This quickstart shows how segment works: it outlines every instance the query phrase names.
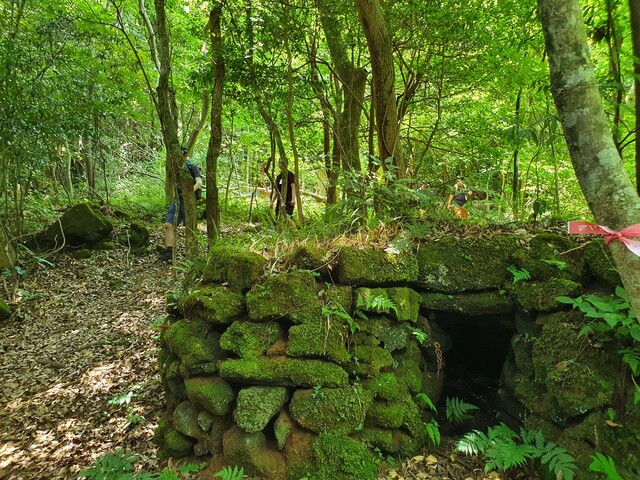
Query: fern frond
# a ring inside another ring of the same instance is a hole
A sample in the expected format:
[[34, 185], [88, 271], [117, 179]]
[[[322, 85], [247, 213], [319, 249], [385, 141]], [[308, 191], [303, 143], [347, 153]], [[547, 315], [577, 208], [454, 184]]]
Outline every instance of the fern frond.
[[467, 403], [456, 397], [450, 398], [446, 398], [446, 416], [448, 420], [455, 424], [460, 424], [467, 420], [473, 417], [468, 413], [474, 410], [478, 410], [478, 407], [472, 404]]
[[484, 454], [496, 468], [501, 471], [506, 471], [512, 468], [524, 466], [531, 458], [536, 448], [530, 445], [518, 444], [508, 438], [496, 440], [494, 443]]
[[491, 439], [510, 439], [517, 438], [519, 435], [505, 424], [501, 422], [500, 424], [492, 427], [489, 427], [488, 432], [488, 437]]
[[564, 480], [573, 480], [577, 467], [574, 458], [564, 448], [557, 446], [554, 442], [550, 442], [544, 447], [544, 452], [540, 459], [542, 465], [546, 465], [549, 471], [555, 474], [557, 478], [560, 478]]
[[608, 480], [623, 480], [618, 471], [617, 470], [614, 460], [610, 457], [603, 454], [597, 451], [594, 456], [591, 457], [593, 461], [589, 466], [589, 470], [595, 472], [604, 473], [607, 477]]
[[527, 430], [521, 427], [520, 436], [522, 439], [523, 443], [534, 446], [540, 453], [541, 456], [544, 452], [544, 448], [546, 444], [546, 441], [541, 431], [535, 430]]
[[466, 455], [477, 455], [484, 452], [490, 446], [491, 442], [489, 438], [482, 432], [476, 430], [466, 433], [456, 444], [456, 451], [460, 452]]

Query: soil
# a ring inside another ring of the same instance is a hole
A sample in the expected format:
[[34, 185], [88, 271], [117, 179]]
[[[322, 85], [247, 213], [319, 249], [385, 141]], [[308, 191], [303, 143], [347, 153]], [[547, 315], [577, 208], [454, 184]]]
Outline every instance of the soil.
[[[164, 410], [164, 400], [156, 365], [159, 329], [165, 314], [165, 295], [179, 282], [179, 274], [166, 263], [158, 263], [156, 250], [151, 247], [143, 254], [135, 254], [123, 247], [114, 250], [94, 252], [89, 259], [75, 259], [68, 253], [59, 253], [49, 259], [53, 264], [39, 263], [22, 276], [12, 307], [15, 314], [0, 325], [0, 480], [73, 479], [84, 469], [90, 468], [101, 455], [121, 449], [137, 455], [136, 471], [159, 472], [166, 468], [176, 468], [178, 461], [158, 461], [152, 439], [154, 430]], [[382, 473], [380, 478], [389, 479], [477, 480], [488, 478], [533, 478], [517, 472], [510, 476], [483, 475], [479, 459], [453, 454], [453, 443], [445, 441], [443, 447], [435, 453], [424, 453]], [[152, 237], [152, 245], [160, 245], [160, 237]], [[3, 298], [12, 287], [6, 283]]]

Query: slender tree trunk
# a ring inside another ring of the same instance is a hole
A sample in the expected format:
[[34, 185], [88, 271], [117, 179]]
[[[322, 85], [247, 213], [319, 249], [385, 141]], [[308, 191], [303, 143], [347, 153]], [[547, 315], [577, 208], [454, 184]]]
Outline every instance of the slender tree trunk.
[[638, 133], [640, 130], [640, 3], [636, 0], [629, 0], [629, 4], [631, 25], [631, 33], [633, 46], [634, 66], [634, 82], [635, 104], [635, 165], [636, 191], [640, 196], [640, 139]]
[[516, 99], [514, 119], [514, 134], [515, 146], [513, 154], [513, 167], [512, 190], [512, 206], [514, 214], [518, 214], [519, 175], [519, 155], [520, 133], [521, 124], [520, 115], [521, 98], [522, 94], [522, 88], [519, 88]]
[[217, 241], [220, 224], [220, 213], [217, 180], [217, 166], [222, 144], [222, 110], [225, 69], [223, 53], [223, 42], [221, 26], [222, 3], [214, 0], [209, 17], [209, 29], [211, 37], [212, 53], [212, 66], [214, 81], [212, 93], [211, 122], [211, 130], [206, 161], [206, 184], [207, 188], [206, 203], [207, 235], [211, 243]]
[[622, 158], [622, 147], [620, 137], [621, 108], [624, 92], [624, 88], [622, 84], [622, 80], [620, 60], [620, 49], [622, 40], [617, 31], [617, 27], [614, 12], [615, 4], [610, 0], [606, 0], [607, 18], [607, 36], [606, 36], [609, 54], [609, 68], [615, 87], [611, 100], [614, 107], [614, 113], [612, 131], [613, 139], [619, 154]]
[[[550, 68], [551, 89], [563, 128], [568, 148], [579, 183], [597, 223], [618, 230], [637, 223], [640, 218], [640, 200], [629, 178], [610, 134], [610, 130], [602, 104], [602, 99], [589, 57], [589, 48], [582, 18], [579, 0], [538, 0], [539, 11], [544, 33]], [[613, 257], [625, 287], [629, 294], [636, 313], [640, 312], [640, 258], [631, 253], [620, 241], [613, 241], [610, 246]]]
[[379, 0], [356, 0], [355, 3], [364, 32], [366, 37], [372, 64], [373, 90], [375, 90], [376, 108], [376, 122], [378, 137], [378, 151], [381, 162], [391, 161], [397, 168], [395, 174], [399, 178], [404, 178], [407, 173], [400, 146], [398, 116], [395, 94], [395, 77], [391, 39], [386, 24]]

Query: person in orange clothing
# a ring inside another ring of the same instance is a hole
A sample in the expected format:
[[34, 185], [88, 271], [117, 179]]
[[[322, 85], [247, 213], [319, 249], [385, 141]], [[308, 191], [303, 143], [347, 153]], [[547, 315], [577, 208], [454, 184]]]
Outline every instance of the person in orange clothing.
[[466, 185], [461, 180], [457, 180], [454, 186], [454, 192], [450, 195], [447, 208], [451, 210], [452, 206], [456, 217], [462, 219], [467, 219], [469, 216], [469, 210], [463, 206], [467, 203], [472, 192], [468, 190]]

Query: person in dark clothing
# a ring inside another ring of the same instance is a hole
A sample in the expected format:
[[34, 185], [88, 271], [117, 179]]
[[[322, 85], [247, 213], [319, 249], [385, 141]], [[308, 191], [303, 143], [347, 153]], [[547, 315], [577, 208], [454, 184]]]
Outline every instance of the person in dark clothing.
[[[179, 183], [177, 189], [179, 200], [179, 208], [177, 221], [175, 218], [176, 212], [178, 209], [177, 203], [174, 199], [170, 207], [164, 223], [164, 232], [165, 250], [160, 255], [159, 259], [162, 261], [170, 261], [173, 257], [173, 251], [176, 240], [176, 226], [185, 223], [185, 214], [183, 196]], [[202, 192], [202, 175], [199, 167], [187, 159], [185, 165], [195, 181], [193, 189], [196, 200], [200, 199]], [[183, 154], [186, 155], [187, 151], [183, 148]]]
[[[295, 194], [295, 178], [293, 173], [287, 169], [287, 189], [285, 203], [284, 205], [286, 214], [292, 216], [294, 211], [296, 195]], [[271, 195], [270, 207], [273, 208], [274, 200], [276, 203], [276, 208], [275, 212], [277, 217], [279, 216], [280, 208], [280, 200], [282, 196], [283, 184], [283, 173], [282, 175], [283, 165], [281, 161], [279, 164], [281, 171], [276, 178], [275, 183], [277, 190], [273, 188]]]
[[466, 219], [469, 217], [469, 213], [468, 209], [464, 207], [468, 200], [472, 192], [468, 190], [466, 185], [459, 179], [454, 186], [454, 192], [450, 195], [448, 203], [448, 208], [450, 211], [453, 205], [455, 216], [461, 219]]

